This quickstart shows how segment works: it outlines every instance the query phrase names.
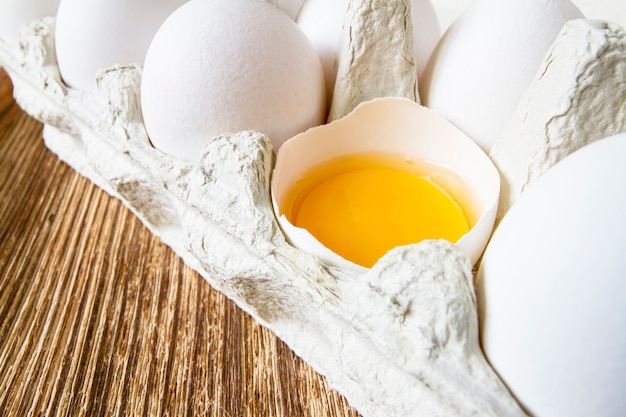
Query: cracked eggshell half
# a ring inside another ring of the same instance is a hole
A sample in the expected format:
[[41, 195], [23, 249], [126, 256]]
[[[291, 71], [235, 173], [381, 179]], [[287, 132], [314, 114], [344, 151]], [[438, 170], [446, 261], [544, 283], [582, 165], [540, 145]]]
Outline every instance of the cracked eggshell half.
[[496, 229], [482, 259], [476, 282], [482, 347], [490, 363], [520, 402], [532, 415], [549, 417], [566, 416], [586, 416], [605, 417], [626, 415], [626, 335], [626, 305], [623, 298], [626, 291], [624, 242], [626, 238], [626, 163], [626, 132], [593, 143], [576, 151], [555, 165], [527, 189], [506, 214]]
[[60, 72], [65, 83], [70, 87], [89, 92], [95, 88], [97, 74], [102, 70], [117, 65], [135, 64], [143, 65], [146, 52], [153, 36], [166, 17], [178, 7], [186, 2], [185, 0], [60, 0], [55, 29], [55, 42], [57, 58]]
[[280, 207], [293, 186], [313, 168], [335, 158], [367, 152], [398, 155], [408, 161], [426, 161], [452, 170], [462, 179], [473, 209], [473, 227], [456, 243], [469, 257], [473, 264], [477, 262], [491, 234], [498, 202], [500, 182], [497, 170], [485, 153], [469, 138], [438, 114], [410, 100], [402, 98], [379, 98], [361, 104], [350, 114], [329, 124], [311, 129], [288, 140], [279, 150], [271, 184], [272, 201], [275, 214], [287, 239], [293, 246], [316, 256], [329, 265], [362, 271], [364, 268], [340, 256], [325, 246], [306, 230], [292, 225]]
[[141, 99], [144, 122], [153, 146], [163, 152], [184, 160], [197, 161], [205, 144], [218, 135], [247, 130], [255, 130], [267, 135], [276, 149], [288, 138], [309, 128], [324, 123], [326, 116], [326, 100], [321, 63], [310, 42], [292, 19], [270, 3], [257, 0], [191, 0], [176, 11], [162, 25], [150, 45], [145, 62], [141, 88]]
[[19, 36], [19, 32], [21, 27], [38, 19], [56, 15], [59, 0], [4, 0], [1, 2], [0, 23], [0, 37], [13, 46], [17, 46]]
[[582, 18], [582, 14], [570, 0], [476, 0], [458, 17], [446, 31], [432, 54], [424, 75], [419, 84], [420, 96], [423, 104], [439, 112], [477, 142], [487, 153], [513, 115], [519, 100], [537, 72], [542, 60], [563, 26], [569, 19]]

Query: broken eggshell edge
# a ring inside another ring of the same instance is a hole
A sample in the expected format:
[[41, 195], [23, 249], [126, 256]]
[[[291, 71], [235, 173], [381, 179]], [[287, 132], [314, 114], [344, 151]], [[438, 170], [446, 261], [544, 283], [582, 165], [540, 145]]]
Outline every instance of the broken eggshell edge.
[[495, 219], [499, 197], [500, 181], [499, 173], [487, 155], [467, 136], [437, 113], [409, 99], [394, 97], [385, 97], [361, 103], [348, 115], [331, 123], [313, 128], [290, 139], [278, 150], [276, 164], [272, 175], [271, 190], [273, 209], [283, 233], [292, 245], [316, 256], [328, 265], [362, 271], [367, 269], [344, 258], [325, 246], [305, 229], [292, 225], [281, 210], [280, 204], [289, 190], [311, 169], [325, 162], [341, 156], [366, 152], [378, 152], [397, 155], [409, 160], [429, 162], [452, 170], [461, 177], [468, 189], [470, 204], [477, 217], [474, 226], [455, 244], [469, 256], [472, 264], [477, 263], [490, 237]]

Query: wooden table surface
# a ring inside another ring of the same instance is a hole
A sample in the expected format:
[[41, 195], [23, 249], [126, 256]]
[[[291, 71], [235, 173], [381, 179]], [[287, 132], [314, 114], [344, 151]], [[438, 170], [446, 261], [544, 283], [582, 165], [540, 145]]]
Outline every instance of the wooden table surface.
[[45, 147], [42, 138], [42, 125], [25, 114], [12, 99], [12, 86], [6, 73], [0, 69], [0, 416], [70, 416], [81, 415], [116, 416], [317, 416], [358, 416], [343, 397], [331, 390], [325, 381], [270, 332], [260, 326], [232, 302], [211, 287], [153, 235], [122, 204], [73, 171]]

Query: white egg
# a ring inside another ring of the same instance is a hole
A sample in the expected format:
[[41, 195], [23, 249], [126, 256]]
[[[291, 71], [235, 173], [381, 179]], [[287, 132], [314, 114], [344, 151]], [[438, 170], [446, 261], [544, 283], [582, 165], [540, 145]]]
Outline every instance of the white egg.
[[154, 147], [179, 158], [194, 161], [198, 159], [204, 145], [216, 135], [245, 130], [257, 130], [269, 136], [276, 149], [291, 136], [324, 122], [326, 115], [326, 103], [323, 74], [319, 58], [305, 35], [287, 15], [268, 3], [256, 0], [191, 0], [170, 16], [156, 34], [146, 57], [141, 90], [144, 123]]
[[556, 38], [564, 23], [570, 19], [582, 17], [581, 13], [570, 0], [475, 0], [452, 24], [445, 33], [433, 53], [422, 81], [419, 86], [422, 103], [442, 114], [472, 138], [487, 152], [512, 116], [521, 96], [535, 75], [544, 56]]
[[344, 16], [347, 10], [348, 0], [310, 0], [305, 2], [298, 17], [297, 22], [300, 27], [310, 40], [318, 54], [322, 64], [326, 83], [326, 90], [328, 99], [332, 98], [337, 70], [337, 53], [339, 45]]
[[411, 5], [411, 15], [414, 32], [414, 51], [418, 72], [418, 79], [422, 79], [428, 62], [431, 55], [441, 37], [441, 27], [432, 3], [428, 0], [412, 0]]
[[496, 230], [485, 252], [477, 279], [477, 287], [482, 345], [488, 360], [524, 407], [533, 415], [539, 417], [584, 416], [605, 417], [626, 415], [626, 336], [624, 332], [626, 328], [626, 258], [624, 248], [626, 240], [626, 133], [595, 142], [575, 152], [551, 168], [528, 189], [506, 215]]
[[2, 0], [1, 5], [2, 10], [0, 14], [0, 37], [11, 44], [17, 44], [18, 40], [19, 31], [22, 26], [38, 19], [49, 16], [53, 16], [56, 14], [59, 0]]
[[[327, 86], [328, 97], [332, 96], [337, 72], [337, 56], [344, 19], [349, 1], [345, 0], [309, 0], [304, 3], [297, 19], [298, 24], [313, 44], [319, 55], [323, 65]], [[418, 70], [418, 78], [423, 73], [429, 58], [441, 35], [439, 23], [433, 7], [429, 0], [411, 0], [411, 14], [414, 30], [414, 52]]]
[[120, 64], [143, 64], [148, 45], [158, 28], [168, 15], [187, 0], [61, 0], [58, 11], [55, 33], [56, 52], [60, 72], [65, 82], [71, 87], [90, 92], [95, 86], [96, 75], [100, 70]]

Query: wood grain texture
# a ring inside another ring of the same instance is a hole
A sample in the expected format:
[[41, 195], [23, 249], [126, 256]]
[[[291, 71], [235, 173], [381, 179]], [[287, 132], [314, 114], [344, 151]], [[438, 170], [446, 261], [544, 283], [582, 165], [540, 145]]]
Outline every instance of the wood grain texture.
[[0, 69], [0, 416], [300, 416], [358, 416], [345, 399], [329, 388], [325, 380], [291, 352], [288, 347], [201, 278], [144, 227], [120, 202], [106, 194], [56, 158], [42, 143], [42, 125], [26, 115], [12, 99], [10, 79]]

